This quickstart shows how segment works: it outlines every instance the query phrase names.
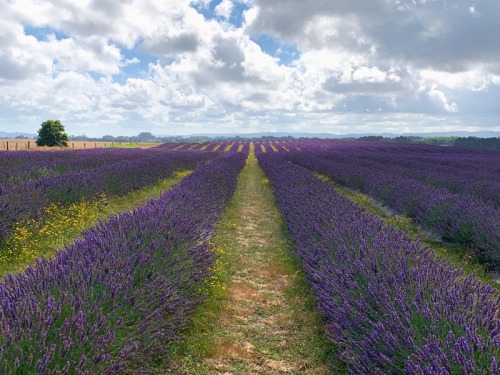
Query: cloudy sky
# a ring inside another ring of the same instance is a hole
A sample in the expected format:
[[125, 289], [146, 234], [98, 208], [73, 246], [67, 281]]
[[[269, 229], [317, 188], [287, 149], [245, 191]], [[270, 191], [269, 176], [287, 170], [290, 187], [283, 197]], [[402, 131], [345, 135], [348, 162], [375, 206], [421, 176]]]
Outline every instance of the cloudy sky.
[[0, 0], [0, 130], [36, 133], [42, 121], [60, 118], [69, 134], [94, 136], [111, 135], [134, 135], [141, 131], [150, 131], [157, 135], [268, 131], [349, 133], [478, 130], [500, 131], [500, 0], [491, 0], [129, 0]]

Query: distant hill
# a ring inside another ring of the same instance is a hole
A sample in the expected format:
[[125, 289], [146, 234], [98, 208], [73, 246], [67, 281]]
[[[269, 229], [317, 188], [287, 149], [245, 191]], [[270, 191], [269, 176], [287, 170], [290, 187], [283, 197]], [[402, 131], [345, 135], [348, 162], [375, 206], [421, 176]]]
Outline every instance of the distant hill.
[[17, 132], [4, 132], [0, 131], [0, 137], [3, 138], [8, 138], [13, 139], [17, 137], [18, 136], [22, 136], [30, 138], [31, 139], [36, 138], [39, 136], [36, 134], [25, 133]]

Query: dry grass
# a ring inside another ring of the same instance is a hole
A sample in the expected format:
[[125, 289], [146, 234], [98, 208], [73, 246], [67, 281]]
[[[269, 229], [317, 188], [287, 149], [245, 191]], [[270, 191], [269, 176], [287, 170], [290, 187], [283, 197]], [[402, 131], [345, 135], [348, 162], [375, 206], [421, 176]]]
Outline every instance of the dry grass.
[[[15, 139], [2, 139], [0, 142], [0, 150], [7, 150], [11, 151], [18, 150], [43, 150], [66, 149], [82, 149], [103, 148], [113, 146], [117, 147], [121, 146], [124, 147], [130, 144], [127, 143], [115, 142], [104, 142], [76, 141], [72, 141], [68, 142], [68, 147], [37, 147], [35, 140]], [[153, 147], [159, 145], [156, 143], [139, 143], [131, 145], [134, 147], [138, 147], [142, 148]]]

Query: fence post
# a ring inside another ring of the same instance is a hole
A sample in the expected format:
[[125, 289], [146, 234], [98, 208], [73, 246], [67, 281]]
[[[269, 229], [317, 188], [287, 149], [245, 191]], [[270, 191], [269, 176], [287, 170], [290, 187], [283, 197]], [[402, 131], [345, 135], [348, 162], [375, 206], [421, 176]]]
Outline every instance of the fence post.
[[74, 141], [72, 144], [73, 151], [75, 147]]
[[27, 145], [28, 151], [30, 148], [30, 140], [29, 142], [28, 140]]
[[95, 148], [97, 148], [97, 143], [95, 143]]
[[84, 143], [84, 150], [86, 147], [86, 143]]
[[9, 148], [9, 144], [7, 140], [6, 142], [6, 149], [8, 152]]
[[16, 144], [15, 149], [18, 150], [18, 144], [16, 141], [16, 143], [15, 146]]

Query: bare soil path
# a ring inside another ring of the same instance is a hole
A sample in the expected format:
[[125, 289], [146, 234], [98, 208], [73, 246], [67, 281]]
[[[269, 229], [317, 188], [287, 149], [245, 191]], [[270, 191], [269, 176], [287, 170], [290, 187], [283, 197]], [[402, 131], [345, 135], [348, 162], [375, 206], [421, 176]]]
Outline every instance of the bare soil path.
[[331, 348], [327, 342], [312, 296], [295, 261], [290, 256], [291, 246], [287, 239], [285, 227], [278, 211], [271, 187], [264, 173], [259, 167], [252, 148], [247, 164], [241, 174], [235, 195], [217, 229], [217, 235], [215, 239], [222, 254], [222, 273], [227, 275], [228, 281], [221, 289], [223, 295], [211, 300], [212, 306], [197, 315], [187, 343], [180, 351], [178, 362], [185, 374], [331, 374], [329, 362]]

